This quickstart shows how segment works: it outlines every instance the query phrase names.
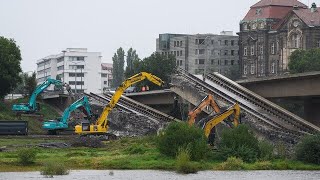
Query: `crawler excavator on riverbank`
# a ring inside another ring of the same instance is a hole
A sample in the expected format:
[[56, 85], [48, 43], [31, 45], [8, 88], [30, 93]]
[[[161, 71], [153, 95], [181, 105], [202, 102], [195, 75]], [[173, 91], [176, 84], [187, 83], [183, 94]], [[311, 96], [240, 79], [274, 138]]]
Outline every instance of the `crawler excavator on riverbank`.
[[152, 74], [146, 72], [142, 72], [140, 73], [135, 75], [125, 80], [116, 90], [107, 106], [105, 106], [99, 118], [97, 119], [95, 124], [92, 124], [85, 122], [75, 126], [75, 133], [79, 134], [80, 135], [108, 135], [107, 130], [108, 132], [108, 120], [107, 118], [112, 109], [115, 107], [121, 96], [127, 88], [134, 84], [144, 80], [146, 79], [159, 86], [163, 86], [164, 82], [158, 77]]

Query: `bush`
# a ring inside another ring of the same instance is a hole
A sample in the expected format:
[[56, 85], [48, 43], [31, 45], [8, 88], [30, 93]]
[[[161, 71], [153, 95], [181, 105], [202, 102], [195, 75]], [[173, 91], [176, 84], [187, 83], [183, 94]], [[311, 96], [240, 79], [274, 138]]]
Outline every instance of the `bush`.
[[218, 169], [223, 170], [240, 170], [244, 168], [244, 164], [242, 160], [242, 159], [234, 157], [229, 157], [225, 162], [221, 163]]
[[191, 173], [195, 173], [197, 172], [197, 168], [190, 162], [190, 153], [188, 149], [182, 149], [180, 148], [178, 152], [178, 154], [176, 158], [176, 171], [179, 173], [187, 174]]
[[269, 160], [273, 159], [273, 152], [274, 148], [272, 144], [266, 141], [260, 141], [259, 144], [259, 152], [260, 150], [259, 158], [262, 160]]
[[40, 173], [43, 175], [52, 177], [54, 175], [65, 175], [69, 174], [69, 171], [64, 164], [57, 162], [48, 162], [46, 163], [45, 163], [43, 168], [42, 168]]
[[223, 159], [227, 159], [228, 157], [232, 157], [232, 156], [240, 158], [244, 161], [247, 162], [254, 162], [258, 157], [260, 152], [259, 151], [259, 147], [257, 138], [256, 138], [246, 125], [240, 125], [236, 128], [232, 129], [226, 129], [222, 132], [220, 144], [219, 142], [219, 150]]
[[29, 165], [34, 163], [36, 159], [37, 151], [35, 149], [31, 148], [22, 148], [17, 151], [18, 159], [18, 163], [21, 163], [19, 164], [26, 166], [24, 165]]
[[258, 161], [260, 162], [255, 162], [254, 165], [254, 169], [257, 170], [271, 170], [272, 168], [272, 163], [269, 161]]
[[98, 138], [100, 137], [88, 136], [80, 136], [82, 137], [77, 137], [72, 140], [71, 142], [71, 146], [76, 147], [86, 147], [99, 148], [104, 147], [104, 145], [100, 139]]
[[276, 156], [275, 154], [276, 158], [281, 159], [287, 159], [289, 156], [289, 154], [286, 148], [286, 144], [285, 146], [284, 142], [278, 142], [275, 146], [275, 150]]
[[318, 135], [311, 135], [304, 138], [302, 140], [296, 147], [295, 152], [296, 159], [307, 163], [320, 164], [320, 134], [316, 134]]
[[190, 158], [193, 160], [199, 160], [205, 158], [206, 154], [208, 151], [207, 141], [205, 136], [203, 130], [194, 126], [190, 126], [186, 123], [182, 122], [174, 122], [169, 124], [169, 125], [163, 132], [163, 133], [158, 136], [157, 145], [158, 148], [161, 153], [168, 156], [174, 157], [177, 155], [179, 148], [188, 149], [190, 154]]

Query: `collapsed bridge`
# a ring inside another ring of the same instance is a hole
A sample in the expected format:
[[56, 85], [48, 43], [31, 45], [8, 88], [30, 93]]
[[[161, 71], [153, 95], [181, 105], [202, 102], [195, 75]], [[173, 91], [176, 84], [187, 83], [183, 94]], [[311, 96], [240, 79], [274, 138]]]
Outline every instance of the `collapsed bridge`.
[[256, 94], [234, 82], [223, 76], [218, 73], [207, 74], [205, 77], [193, 75], [179, 68], [176, 75], [172, 77], [172, 85], [171, 90], [193, 105], [197, 105], [201, 101], [203, 97], [201, 94], [212, 94], [220, 104], [231, 104], [238, 102], [241, 108], [241, 110], [246, 116], [246, 123], [253, 127], [255, 131], [261, 133], [266, 137], [270, 139], [280, 139], [292, 143], [296, 142], [301, 136], [308, 134], [313, 134], [320, 131], [320, 128], [301, 118], [275, 104]]

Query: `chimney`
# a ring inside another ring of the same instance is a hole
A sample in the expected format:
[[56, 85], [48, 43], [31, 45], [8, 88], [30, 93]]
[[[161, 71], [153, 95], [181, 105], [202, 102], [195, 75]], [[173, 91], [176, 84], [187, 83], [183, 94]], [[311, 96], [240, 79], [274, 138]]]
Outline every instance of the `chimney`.
[[310, 11], [311, 9], [311, 12], [316, 12], [317, 10], [317, 8], [316, 3], [312, 3], [311, 7]]

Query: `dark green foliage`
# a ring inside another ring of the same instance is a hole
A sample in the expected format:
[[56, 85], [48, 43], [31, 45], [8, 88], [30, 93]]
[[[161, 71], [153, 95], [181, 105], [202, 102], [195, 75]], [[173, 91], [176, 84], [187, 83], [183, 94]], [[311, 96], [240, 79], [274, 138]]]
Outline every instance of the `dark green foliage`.
[[260, 150], [259, 158], [262, 160], [271, 160], [273, 158], [273, 154], [274, 146], [270, 143], [266, 141], [260, 141], [259, 144], [259, 152]]
[[316, 134], [318, 135], [311, 135], [304, 138], [303, 138], [301, 142], [296, 146], [295, 153], [297, 160], [299, 160], [308, 163], [320, 164], [320, 134]]
[[40, 173], [42, 174], [40, 175], [43, 175], [51, 177], [54, 175], [65, 175], [69, 174], [69, 170], [67, 169], [65, 165], [60, 162], [48, 162], [44, 164], [43, 168], [42, 168]]
[[113, 75], [112, 87], [118, 87], [123, 82], [124, 78], [124, 57], [125, 53], [123, 49], [120, 47], [114, 55], [112, 59], [113, 61], [113, 66], [112, 77]]
[[180, 148], [177, 155], [176, 160], [176, 170], [178, 173], [187, 174], [192, 173], [196, 173], [198, 171], [197, 167], [193, 165], [190, 161], [190, 153], [188, 149], [182, 149]]
[[27, 76], [26, 80], [25, 78], [26, 83], [25, 81], [25, 86], [26, 92], [27, 92], [29, 96], [31, 96], [37, 85], [36, 77], [36, 73], [34, 71], [31, 76]]
[[314, 71], [320, 71], [320, 50], [318, 47], [317, 49], [301, 50], [297, 50], [292, 53], [290, 57], [290, 61], [288, 65], [291, 73], [300, 73]]
[[134, 49], [130, 48], [127, 53], [126, 59], [127, 65], [125, 73], [125, 77], [128, 78], [134, 75], [135, 73], [135, 63], [139, 62], [140, 60], [138, 56], [138, 55]]
[[143, 146], [145, 145], [139, 144], [134, 144], [132, 145], [125, 150], [128, 154], [143, 154], [148, 150]]
[[77, 137], [72, 140], [71, 142], [71, 146], [76, 147], [86, 147], [99, 148], [104, 147], [104, 145], [100, 139], [98, 138], [100, 137], [88, 136], [80, 136], [82, 137]]
[[4, 37], [0, 36], [0, 82], [1, 86], [0, 91], [0, 99], [3, 99], [5, 95], [11, 92], [17, 85], [20, 81], [21, 80], [19, 74], [22, 71], [20, 66], [21, 58], [20, 50], [16, 43], [13, 39], [8, 39]]
[[35, 149], [31, 148], [22, 148], [17, 151], [18, 159], [18, 163], [24, 166], [29, 165], [34, 163], [36, 159], [37, 151]]
[[[142, 72], [146, 72], [151, 73], [162, 79], [164, 81], [168, 83], [171, 81], [171, 73], [172, 75], [175, 70], [176, 66], [176, 60], [174, 56], [168, 55], [170, 56], [165, 56], [158, 53], [155, 53], [150, 56], [141, 60], [137, 59], [139, 58], [133, 60], [133, 67], [132, 71], [126, 71], [126, 76], [127, 78], [138, 73]], [[152, 89], [159, 89], [160, 87], [148, 81], [143, 81], [145, 82], [141, 82], [138, 86], [139, 87], [147, 85]]]
[[251, 131], [250, 132], [248, 127], [244, 125], [240, 125], [236, 128], [232, 129], [226, 129], [222, 132], [221, 139], [219, 146], [219, 149], [222, 157], [225, 159], [232, 156], [240, 158], [244, 161], [247, 162], [253, 162], [258, 158], [259, 154], [259, 148], [258, 141]]
[[166, 155], [169, 156], [174, 157], [177, 155], [179, 148], [186, 149], [190, 150], [190, 155], [192, 160], [199, 160], [205, 158], [206, 154], [208, 151], [207, 140], [204, 134], [203, 130], [194, 126], [190, 126], [186, 123], [182, 122], [174, 122], [169, 124], [169, 125], [159, 137], [158, 136], [157, 146], [161, 153]]

